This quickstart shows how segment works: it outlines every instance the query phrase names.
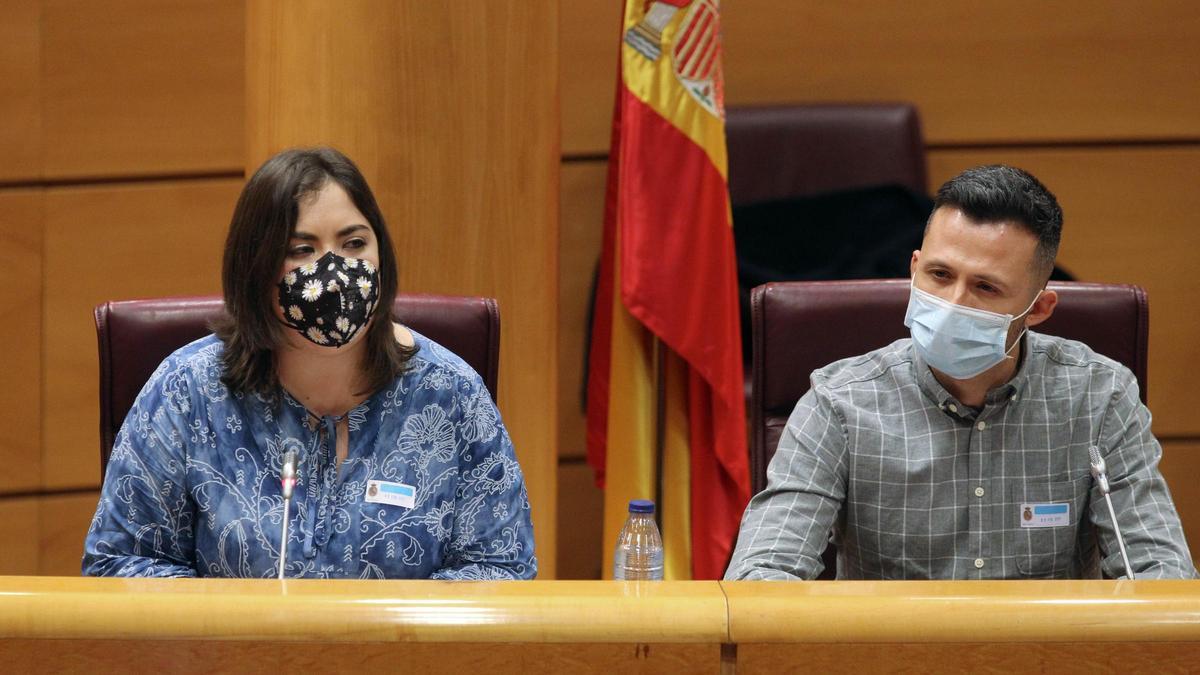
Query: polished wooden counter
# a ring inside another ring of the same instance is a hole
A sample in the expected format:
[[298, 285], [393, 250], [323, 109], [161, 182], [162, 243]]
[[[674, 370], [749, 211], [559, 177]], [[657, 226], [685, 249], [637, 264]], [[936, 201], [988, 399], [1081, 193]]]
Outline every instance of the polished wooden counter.
[[729, 638], [725, 598], [717, 582], [629, 583], [573, 581], [491, 582], [52, 578], [48, 577], [0, 577], [0, 667], [6, 672], [241, 672], [261, 674], [263, 668], [329, 672], [567, 673], [586, 672], [709, 672], [720, 668], [722, 645]]
[[135, 638], [357, 642], [367, 641], [430, 642], [630, 642], [723, 643], [728, 636], [725, 598], [716, 582], [616, 583], [593, 581], [489, 582], [179, 579], [110, 579], [35, 577], [0, 577], [0, 637]]
[[1005, 581], [927, 582], [922, 581], [779, 583], [749, 582], [721, 582], [729, 603], [731, 642], [1048, 642], [1080, 640], [1104, 642], [1135, 640], [1153, 642], [1200, 641], [1200, 581], [1133, 581], [1121, 580], [1035, 581]]
[[74, 671], [141, 670], [254, 672], [270, 665], [331, 671], [407, 670], [453, 672], [486, 668], [492, 672], [784, 672], [800, 669], [818, 672], [956, 671], [1001, 668], [1008, 671], [1143, 667], [1163, 672], [1200, 670], [1200, 582], [1173, 581], [969, 582], [688, 582], [632, 583], [572, 581], [490, 582], [255, 580], [169, 580], [0, 577], [0, 662], [8, 670]]
[[1088, 580], [1082, 581], [836, 582], [721, 582], [729, 604], [730, 642], [736, 644], [737, 673], [824, 672], [880, 673], [911, 672], [1093, 673], [1114, 672], [1200, 673], [1200, 581], [1160, 581]]

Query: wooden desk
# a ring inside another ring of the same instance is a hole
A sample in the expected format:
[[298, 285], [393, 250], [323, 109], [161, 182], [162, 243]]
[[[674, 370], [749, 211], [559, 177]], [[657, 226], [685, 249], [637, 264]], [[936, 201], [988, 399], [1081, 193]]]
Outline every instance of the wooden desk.
[[695, 582], [637, 583], [556, 581], [467, 583], [386, 581], [136, 580], [0, 576], [0, 665], [6, 672], [257, 672], [297, 668], [316, 671], [501, 673], [649, 672], [926, 672], [937, 671], [1072, 672], [1101, 670], [1183, 672], [1200, 670], [1200, 582]]
[[1200, 581], [1094, 581], [908, 582], [720, 582], [729, 602], [730, 641], [737, 644], [737, 673], [784, 673], [801, 667], [810, 672], [890, 673], [897, 672], [1088, 672], [1200, 672]]
[[728, 637], [726, 602], [717, 582], [627, 583], [573, 581], [501, 582], [137, 579], [0, 577], [0, 668], [8, 672], [129, 672], [130, 665], [140, 672], [275, 672], [295, 668], [310, 672], [403, 673], [451, 672], [481, 675], [508, 672], [706, 672], [719, 665], [722, 644]]

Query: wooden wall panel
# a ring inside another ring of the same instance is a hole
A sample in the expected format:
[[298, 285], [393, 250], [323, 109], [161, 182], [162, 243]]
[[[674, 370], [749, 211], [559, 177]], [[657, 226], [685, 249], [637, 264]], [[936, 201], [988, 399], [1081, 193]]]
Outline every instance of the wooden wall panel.
[[41, 5], [23, 0], [0, 0], [0, 158], [0, 181], [35, 180], [41, 173]]
[[44, 175], [50, 178], [69, 178], [227, 171], [240, 171], [243, 163], [244, 3], [239, 0], [105, 0], [42, 0], [44, 121], [45, 144]]
[[49, 487], [97, 485], [99, 478], [98, 451], [98, 359], [92, 308], [106, 300], [220, 293], [220, 268], [223, 242], [232, 210], [242, 184], [240, 180], [198, 180], [192, 181], [55, 189], [46, 192], [44, 317], [47, 329], [43, 337], [43, 410], [42, 423], [44, 484]]
[[1196, 481], [1200, 473], [1200, 439], [1190, 441], [1166, 441], [1162, 443], [1163, 453], [1160, 469], [1166, 480], [1170, 489], [1187, 538], [1194, 562], [1200, 565], [1200, 482]]
[[1059, 263], [1082, 280], [1139, 284], [1147, 289], [1150, 299], [1149, 404], [1154, 416], [1154, 430], [1160, 436], [1200, 436], [1200, 421], [1191, 404], [1195, 388], [1193, 376], [1200, 368], [1200, 286], [1195, 278], [1196, 252], [1200, 250], [1200, 229], [1195, 218], [1200, 209], [1200, 148], [1119, 148], [969, 151], [940, 150], [929, 153], [931, 185], [936, 186], [969, 166], [998, 162], [1021, 166], [1040, 178], [1058, 198], [1064, 210], [1064, 230]]
[[0, 353], [4, 365], [0, 370], [0, 421], [9, 432], [0, 436], [0, 466], [6, 467], [0, 474], [0, 492], [33, 489], [40, 484], [42, 466], [40, 417], [41, 413], [40, 391], [41, 377], [40, 367], [42, 326], [42, 190], [5, 190], [0, 192], [0, 267], [7, 281], [5, 291], [0, 297]]
[[601, 161], [563, 163], [560, 175], [559, 259], [558, 376], [558, 455], [561, 462], [558, 469], [558, 575], [564, 579], [601, 579], [602, 551], [603, 491], [595, 486], [593, 472], [582, 460], [586, 455], [586, 416], [582, 407], [582, 391], [585, 373], [589, 301], [601, 247], [607, 162]]
[[586, 370], [589, 305], [602, 243], [603, 216], [607, 162], [602, 160], [563, 164], [560, 175], [561, 186], [559, 260], [559, 314], [558, 345], [560, 366], [558, 387], [559, 403], [558, 447], [560, 457], [582, 457], [586, 456], [585, 437], [586, 416], [582, 407], [584, 376]]
[[557, 577], [561, 579], [578, 579], [593, 580], [602, 578], [602, 565], [611, 564], [602, 558], [604, 492], [595, 485], [593, 472], [587, 464], [577, 460], [560, 464], [557, 473], [559, 493], [557, 551]]
[[38, 502], [37, 498], [0, 498], [0, 541], [5, 542], [0, 548], [0, 575], [33, 575], [38, 573], [39, 551], [37, 544], [39, 537], [39, 525]]
[[252, 171], [270, 154], [288, 146], [327, 143], [340, 147], [358, 163], [374, 188], [398, 246], [401, 287], [407, 290], [496, 296], [502, 315], [500, 405], [529, 485], [541, 570], [544, 578], [554, 577], [556, 442], [557, 216], [558, 211], [557, 4], [554, 0], [475, 2], [371, 2], [364, 0], [335, 4], [275, 2], [251, 3], [247, 15], [247, 168]]
[[5, 542], [0, 548], [0, 575], [38, 575], [79, 576], [84, 539], [98, 500], [98, 491], [78, 494], [0, 498], [0, 541]]
[[[1195, 36], [1200, 30], [1200, 15], [1188, 0], [1165, 0], [1148, 3], [1076, 0], [1054, 3], [1026, 0], [1004, 3], [975, 0], [953, 3], [924, 0], [904, 3], [852, 2], [829, 3], [812, 0], [744, 0], [722, 2], [727, 104], [817, 101], [905, 100], [916, 102], [923, 116], [927, 138], [936, 144], [1128, 138], [1200, 137], [1200, 50], [1195, 49]], [[564, 151], [571, 153], [607, 152], [615, 70], [618, 2], [562, 2], [563, 18]]]
[[78, 576], [81, 572], [81, 563], [84, 539], [97, 505], [99, 491], [78, 494], [43, 497], [39, 499], [39, 552], [37, 574], [42, 575], [65, 576]]
[[624, 2], [613, 0], [562, 0], [561, 4], [559, 47], [561, 53], [559, 75], [562, 96], [561, 115], [563, 154], [608, 153], [609, 147], [617, 70], [618, 40]]

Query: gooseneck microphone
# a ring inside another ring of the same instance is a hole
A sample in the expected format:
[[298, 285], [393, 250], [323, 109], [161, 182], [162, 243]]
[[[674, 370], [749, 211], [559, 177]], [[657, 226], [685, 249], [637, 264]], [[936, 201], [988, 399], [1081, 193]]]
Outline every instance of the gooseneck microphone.
[[281, 536], [278, 578], [282, 580], [284, 576], [287, 549], [290, 503], [296, 481], [296, 451], [289, 451], [283, 456], [281, 472], [281, 493], [283, 497], [282, 532]]
[[1106, 473], [1106, 463], [1097, 446], [1093, 446], [1088, 449], [1091, 466], [1091, 473], [1105, 499], [1126, 571], [1127, 578], [1133, 580], [1134, 576], [1128, 557], [1122, 534], [1115, 513], [1110, 494], [1110, 485]]

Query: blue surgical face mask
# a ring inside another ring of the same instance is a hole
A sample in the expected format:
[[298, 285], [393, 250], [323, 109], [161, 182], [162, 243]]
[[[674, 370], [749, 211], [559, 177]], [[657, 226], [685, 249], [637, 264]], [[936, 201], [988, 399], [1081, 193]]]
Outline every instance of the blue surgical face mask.
[[917, 288], [914, 283], [910, 291], [910, 298], [904, 324], [910, 328], [913, 344], [920, 356], [932, 367], [952, 378], [960, 380], [970, 379], [1001, 363], [1016, 346], [1021, 336], [1009, 348], [1005, 347], [1010, 324], [1030, 311], [1037, 297], [1024, 312], [1015, 316], [957, 305]]

